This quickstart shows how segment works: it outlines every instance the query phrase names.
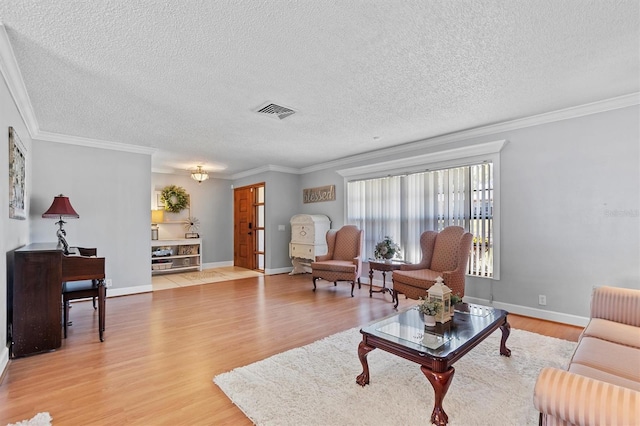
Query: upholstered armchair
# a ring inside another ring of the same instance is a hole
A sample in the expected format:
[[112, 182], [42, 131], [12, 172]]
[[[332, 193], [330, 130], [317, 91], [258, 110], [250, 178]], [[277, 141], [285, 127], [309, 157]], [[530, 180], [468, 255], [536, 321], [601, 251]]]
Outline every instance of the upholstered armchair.
[[414, 300], [426, 295], [426, 291], [434, 284], [438, 276], [442, 277], [446, 286], [450, 287], [453, 293], [464, 297], [466, 269], [472, 242], [472, 234], [465, 232], [464, 228], [457, 226], [452, 226], [444, 228], [440, 233], [433, 231], [426, 231], [422, 233], [420, 240], [423, 259], [417, 264], [402, 265], [400, 270], [393, 272], [393, 295], [396, 308], [399, 302], [398, 294], [401, 293]]
[[320, 278], [333, 282], [336, 287], [338, 281], [347, 281], [351, 282], [351, 294], [352, 298], [356, 280], [358, 284], [358, 288], [361, 288], [360, 277], [362, 269], [362, 263], [361, 254], [363, 242], [363, 231], [352, 225], [347, 225], [337, 230], [329, 230], [326, 235], [328, 250], [327, 255], [316, 256], [316, 261], [311, 263], [313, 286], [313, 291], [316, 291], [316, 280]]

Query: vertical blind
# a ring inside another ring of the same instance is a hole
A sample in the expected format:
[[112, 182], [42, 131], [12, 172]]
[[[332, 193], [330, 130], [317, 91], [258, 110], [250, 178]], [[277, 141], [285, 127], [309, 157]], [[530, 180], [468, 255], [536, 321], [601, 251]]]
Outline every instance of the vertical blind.
[[357, 226], [365, 231], [364, 253], [368, 256], [373, 254], [375, 244], [387, 235], [400, 245], [403, 259], [415, 264], [421, 260], [420, 235], [427, 230], [440, 231], [448, 226], [462, 226], [474, 235], [474, 241], [469, 260], [469, 274], [489, 277], [493, 276], [493, 258], [492, 254], [493, 238], [493, 167], [491, 162], [482, 164], [395, 176], [349, 182], [347, 186], [347, 222]]

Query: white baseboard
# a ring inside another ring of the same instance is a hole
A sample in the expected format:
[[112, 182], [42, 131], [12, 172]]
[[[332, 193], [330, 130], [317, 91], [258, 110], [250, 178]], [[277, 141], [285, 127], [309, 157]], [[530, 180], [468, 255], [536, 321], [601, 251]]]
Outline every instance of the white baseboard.
[[1, 377], [6, 373], [6, 369], [8, 365], [9, 359], [9, 348], [5, 346], [5, 347], [2, 348], [2, 352], [0, 354], [0, 377]]
[[496, 308], [505, 310], [511, 313], [555, 322], [584, 327], [588, 324], [589, 318], [563, 313], [545, 310], [495, 301], [492, 304], [489, 300], [465, 296], [464, 301], [468, 303], [473, 303], [483, 305], [492, 306]]
[[234, 265], [233, 261], [225, 261], [221, 262], [215, 262], [203, 263], [202, 266], [202, 270], [207, 269], [225, 267], [234, 266]]
[[107, 288], [107, 297], [114, 297], [135, 294], [141, 293], [152, 292], [153, 288], [151, 284], [147, 285], [121, 288]]
[[285, 268], [269, 269], [265, 269], [265, 275], [270, 275], [283, 274], [287, 273], [287, 274], [293, 270], [293, 267], [283, 267]]

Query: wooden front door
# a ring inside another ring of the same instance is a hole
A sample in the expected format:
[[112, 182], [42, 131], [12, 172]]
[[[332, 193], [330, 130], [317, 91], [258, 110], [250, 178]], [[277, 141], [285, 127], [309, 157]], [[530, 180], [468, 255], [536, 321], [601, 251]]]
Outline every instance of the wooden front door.
[[254, 270], [264, 270], [264, 183], [257, 184], [234, 189], [234, 265]]

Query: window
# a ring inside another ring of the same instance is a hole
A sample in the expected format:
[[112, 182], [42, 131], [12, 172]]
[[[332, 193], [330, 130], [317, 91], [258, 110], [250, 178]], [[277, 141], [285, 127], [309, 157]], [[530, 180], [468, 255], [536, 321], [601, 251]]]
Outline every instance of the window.
[[385, 236], [389, 236], [400, 244], [404, 259], [412, 263], [417, 263], [421, 260], [420, 235], [427, 230], [441, 230], [448, 226], [462, 226], [474, 235], [474, 241], [470, 256], [468, 274], [493, 278], [493, 203], [494, 199], [493, 182], [493, 162], [484, 162], [479, 164], [394, 176], [352, 181], [347, 183], [347, 223], [356, 225], [365, 231], [365, 253], [373, 254], [375, 244]]

